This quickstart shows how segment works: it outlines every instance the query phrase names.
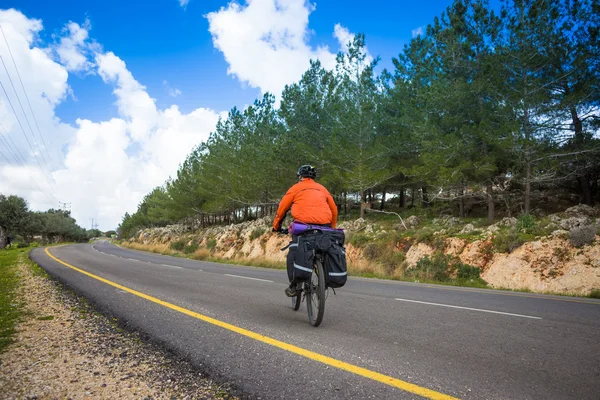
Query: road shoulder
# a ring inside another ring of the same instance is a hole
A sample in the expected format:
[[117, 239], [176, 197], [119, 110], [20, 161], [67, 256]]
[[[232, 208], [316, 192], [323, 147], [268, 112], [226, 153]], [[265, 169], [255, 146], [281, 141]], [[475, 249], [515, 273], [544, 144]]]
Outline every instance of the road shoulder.
[[47, 275], [35, 264], [23, 260], [18, 267], [21, 283], [18, 293], [19, 300], [24, 302], [24, 316], [17, 326], [13, 341], [0, 356], [0, 365], [3, 372], [0, 376], [1, 398], [120, 398], [152, 399], [165, 398], [221, 398], [229, 396], [227, 389], [204, 377], [189, 364], [172, 356], [154, 344], [145, 343], [138, 334], [120, 329], [115, 322], [97, 312], [83, 299]]

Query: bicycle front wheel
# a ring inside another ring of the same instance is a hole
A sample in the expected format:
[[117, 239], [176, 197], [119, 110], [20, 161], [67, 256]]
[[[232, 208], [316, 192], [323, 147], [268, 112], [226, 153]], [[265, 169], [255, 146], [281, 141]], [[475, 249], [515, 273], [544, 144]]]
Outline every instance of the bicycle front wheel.
[[325, 280], [323, 264], [320, 260], [316, 260], [310, 280], [308, 284], [308, 291], [306, 295], [307, 308], [309, 321], [315, 327], [319, 326], [323, 319], [325, 306]]

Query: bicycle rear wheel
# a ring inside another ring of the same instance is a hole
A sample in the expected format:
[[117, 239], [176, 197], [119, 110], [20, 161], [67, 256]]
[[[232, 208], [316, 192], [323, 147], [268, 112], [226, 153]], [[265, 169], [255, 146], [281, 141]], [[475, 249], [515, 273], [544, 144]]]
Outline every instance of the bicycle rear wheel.
[[307, 285], [308, 289], [306, 296], [307, 307], [309, 322], [315, 327], [319, 326], [323, 319], [325, 306], [325, 282], [324, 269], [321, 260], [316, 260], [310, 280]]

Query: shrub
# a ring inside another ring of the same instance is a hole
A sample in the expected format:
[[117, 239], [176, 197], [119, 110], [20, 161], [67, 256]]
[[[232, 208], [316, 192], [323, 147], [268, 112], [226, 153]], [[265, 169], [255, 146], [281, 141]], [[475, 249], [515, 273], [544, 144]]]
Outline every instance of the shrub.
[[199, 249], [195, 251], [193, 258], [197, 260], [204, 260], [210, 257], [210, 253], [209, 250], [205, 249]]
[[28, 244], [23, 242], [18, 242], [20, 243], [17, 243], [16, 247], [19, 248], [28, 248], [29, 246]]
[[530, 214], [524, 214], [519, 217], [517, 224], [517, 231], [521, 231], [525, 229], [529, 229], [535, 226], [536, 224], [536, 220], [534, 216]]
[[592, 289], [590, 293], [589, 297], [594, 298], [600, 299], [600, 289]]
[[469, 264], [458, 263], [457, 266], [457, 279], [463, 279], [467, 280], [474, 279], [472, 280], [480, 279], [480, 269], [474, 266], [468, 265]]
[[435, 253], [432, 257], [426, 256], [420, 259], [414, 267], [409, 269], [405, 273], [405, 275], [419, 279], [442, 281], [447, 281], [450, 279], [449, 272], [451, 257], [443, 254], [444, 253]]
[[170, 248], [177, 251], [182, 251], [186, 245], [186, 241], [183, 239], [181, 239], [177, 241], [171, 243]]
[[596, 231], [595, 227], [590, 225], [591, 226], [586, 226], [572, 229], [569, 233], [569, 239], [571, 243], [574, 247], [583, 247], [584, 245], [594, 243]]
[[215, 249], [217, 244], [216, 239], [212, 238], [211, 238], [207, 240], [207, 247], [210, 251], [211, 250]]
[[372, 240], [372, 239], [369, 235], [362, 233], [354, 233], [350, 235], [349, 234], [348, 242], [353, 245], [353, 246], [358, 248], [363, 246]]
[[364, 248], [363, 253], [363, 254], [367, 260], [373, 261], [380, 257], [382, 253], [382, 250], [380, 245], [374, 243], [370, 243]]
[[500, 232], [492, 239], [492, 243], [493, 247], [496, 252], [505, 253], [511, 253], [522, 245], [525, 241], [525, 237], [517, 232], [516, 230], [512, 229], [505, 232]]
[[251, 232], [250, 237], [249, 235], [250, 240], [254, 240], [258, 238], [263, 235], [266, 231], [266, 229], [260, 228], [256, 228]]
[[184, 251], [184, 253], [189, 254], [194, 253], [198, 248], [198, 244], [195, 242], [193, 242], [189, 245], [185, 246]]

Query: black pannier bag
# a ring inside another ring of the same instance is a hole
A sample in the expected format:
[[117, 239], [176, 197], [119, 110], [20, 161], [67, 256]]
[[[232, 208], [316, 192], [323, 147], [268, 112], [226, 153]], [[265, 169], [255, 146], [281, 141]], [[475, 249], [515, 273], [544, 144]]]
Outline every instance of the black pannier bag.
[[297, 248], [294, 256], [293, 267], [294, 265], [293, 274], [294, 278], [299, 281], [307, 280], [311, 275], [313, 267], [316, 245], [315, 246], [316, 236], [312, 234], [305, 234], [297, 237], [297, 242], [290, 245], [291, 246], [297, 246]]
[[328, 287], [337, 288], [344, 286], [347, 280], [347, 267], [345, 250], [344, 246], [345, 236], [343, 232], [339, 230], [324, 230], [316, 242], [317, 248], [324, 253], [324, 266], [327, 273], [326, 280], [326, 284]]

